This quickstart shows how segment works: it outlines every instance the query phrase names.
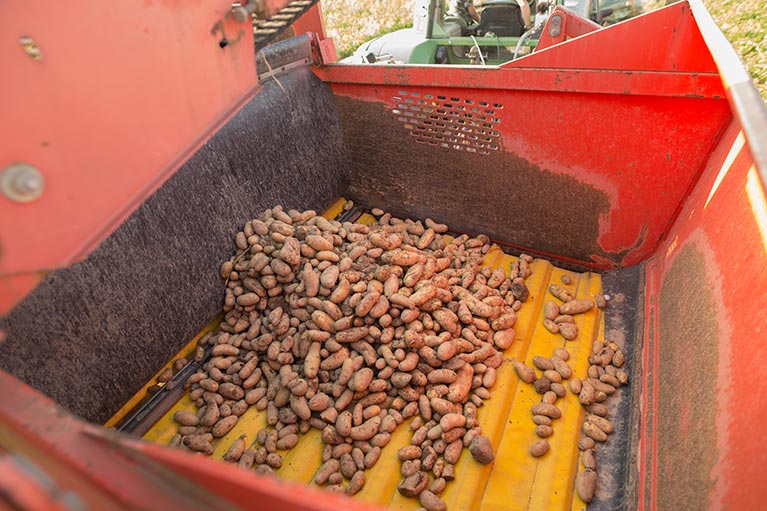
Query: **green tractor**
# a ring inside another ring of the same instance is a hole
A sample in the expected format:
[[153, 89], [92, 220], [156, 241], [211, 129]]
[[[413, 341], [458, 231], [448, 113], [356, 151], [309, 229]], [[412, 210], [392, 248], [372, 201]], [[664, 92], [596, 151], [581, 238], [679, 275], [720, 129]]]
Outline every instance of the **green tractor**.
[[[366, 63], [449, 64], [459, 65], [476, 64], [496, 65], [529, 53], [535, 48], [538, 39], [533, 37], [535, 29], [525, 32], [525, 26], [517, 0], [490, 0], [483, 3], [480, 22], [469, 26], [462, 17], [446, 15], [443, 0], [416, 0], [414, 10], [412, 27], [383, 35], [360, 46], [345, 62], [357, 64]], [[532, 10], [537, 0], [528, 0]]]
[[[416, 0], [413, 15], [413, 26], [384, 35], [363, 44], [349, 57], [341, 62], [357, 64], [441, 64], [464, 65], [498, 65], [530, 53], [537, 45], [547, 14], [535, 15], [534, 28], [526, 31], [520, 8], [516, 0], [489, 0], [482, 3], [480, 22], [469, 26], [463, 18], [446, 14], [445, 0]], [[580, 16], [589, 18], [601, 25], [609, 25], [640, 13], [643, 0], [549, 0], [549, 10], [560, 4]], [[540, 0], [527, 0], [531, 13], [535, 14]]]

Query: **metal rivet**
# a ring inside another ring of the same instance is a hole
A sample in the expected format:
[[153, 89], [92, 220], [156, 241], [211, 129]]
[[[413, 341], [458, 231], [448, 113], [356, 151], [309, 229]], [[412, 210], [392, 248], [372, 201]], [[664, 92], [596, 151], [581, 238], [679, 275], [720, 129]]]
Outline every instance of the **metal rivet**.
[[36, 61], [41, 60], [43, 56], [42, 52], [35, 42], [31, 37], [26, 36], [22, 36], [19, 41], [26, 54], [31, 58]]
[[8, 166], [4, 169], [0, 178], [0, 189], [5, 197], [16, 202], [29, 202], [35, 200], [43, 193], [44, 187], [44, 180], [43, 176], [36, 168], [24, 163], [16, 163]]

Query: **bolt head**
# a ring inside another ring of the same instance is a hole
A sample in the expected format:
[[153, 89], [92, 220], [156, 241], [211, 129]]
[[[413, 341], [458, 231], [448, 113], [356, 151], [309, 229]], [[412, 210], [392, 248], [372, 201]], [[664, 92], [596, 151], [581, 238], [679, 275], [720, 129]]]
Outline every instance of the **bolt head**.
[[5, 197], [16, 202], [30, 202], [40, 197], [43, 192], [45, 183], [43, 175], [34, 167], [30, 165], [22, 163], [15, 163], [5, 168], [0, 176], [0, 189]]

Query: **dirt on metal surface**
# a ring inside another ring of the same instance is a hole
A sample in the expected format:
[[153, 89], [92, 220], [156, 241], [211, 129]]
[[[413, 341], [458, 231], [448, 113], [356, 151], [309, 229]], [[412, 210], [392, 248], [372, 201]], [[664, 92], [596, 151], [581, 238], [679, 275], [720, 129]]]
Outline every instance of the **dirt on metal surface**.
[[623, 254], [605, 253], [598, 244], [600, 216], [609, 214], [609, 199], [606, 193], [571, 177], [550, 172], [500, 148], [488, 156], [415, 142], [392, 113], [384, 105], [341, 96], [337, 97], [351, 169], [351, 182], [347, 195], [358, 203], [395, 212], [403, 217], [420, 218], [428, 217], [447, 222], [457, 231], [473, 233], [484, 232], [495, 239], [521, 247], [593, 264], [595, 255], [618, 263]]
[[714, 306], [715, 302], [706, 283], [704, 256], [692, 247], [682, 249], [662, 281], [659, 305], [659, 362], [657, 375], [658, 389], [658, 407], [657, 439], [658, 443], [657, 500], [660, 509], [706, 509], [709, 503], [708, 495], [715, 483], [710, 476], [712, 468], [717, 461], [716, 438], [717, 392], [714, 384], [718, 360], [717, 323]]

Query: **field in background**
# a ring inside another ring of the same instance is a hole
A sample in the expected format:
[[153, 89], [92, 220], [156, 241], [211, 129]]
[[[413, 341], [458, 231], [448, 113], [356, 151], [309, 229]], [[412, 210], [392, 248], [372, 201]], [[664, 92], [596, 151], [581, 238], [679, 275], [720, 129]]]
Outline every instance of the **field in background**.
[[745, 63], [761, 94], [763, 99], [767, 100], [767, 47], [767, 7], [764, 0], [704, 0], [705, 4], [723, 32]]
[[339, 58], [343, 58], [352, 54], [356, 48], [364, 42], [389, 32], [412, 26], [412, 15], [414, 0], [323, 0], [321, 3], [327, 34], [334, 39]]
[[[350, 55], [360, 44], [379, 35], [412, 25], [412, 11], [414, 0], [325, 0], [321, 3], [328, 33], [335, 41], [340, 58]], [[763, 98], [767, 99], [767, 10], [764, 0], [703, 0], [714, 18], [746, 64]], [[662, 4], [663, 0], [651, 0], [652, 5]]]

